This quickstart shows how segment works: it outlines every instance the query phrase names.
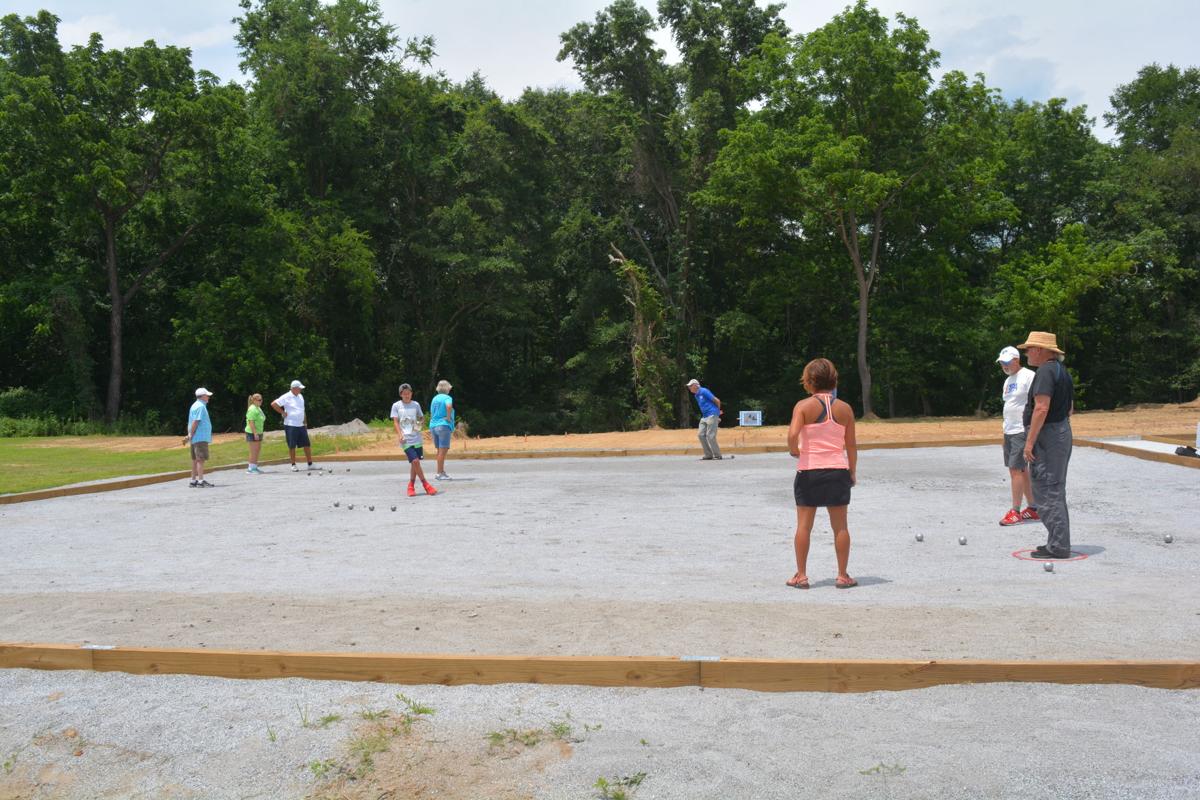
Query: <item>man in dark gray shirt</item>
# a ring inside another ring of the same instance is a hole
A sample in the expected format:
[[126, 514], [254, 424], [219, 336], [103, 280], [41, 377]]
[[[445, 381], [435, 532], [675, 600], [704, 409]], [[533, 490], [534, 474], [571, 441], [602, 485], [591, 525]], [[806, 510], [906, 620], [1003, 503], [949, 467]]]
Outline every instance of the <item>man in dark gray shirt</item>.
[[1055, 333], [1033, 331], [1019, 348], [1027, 351], [1027, 363], [1038, 369], [1029, 390], [1023, 420], [1027, 432], [1024, 457], [1030, 467], [1034, 496], [1038, 498], [1039, 512], [1048, 533], [1047, 544], [1037, 547], [1032, 556], [1039, 559], [1063, 559], [1071, 557], [1069, 516], [1066, 498], [1066, 478], [1073, 445], [1070, 417], [1073, 411], [1073, 380], [1062, 363], [1065, 353], [1058, 347]]

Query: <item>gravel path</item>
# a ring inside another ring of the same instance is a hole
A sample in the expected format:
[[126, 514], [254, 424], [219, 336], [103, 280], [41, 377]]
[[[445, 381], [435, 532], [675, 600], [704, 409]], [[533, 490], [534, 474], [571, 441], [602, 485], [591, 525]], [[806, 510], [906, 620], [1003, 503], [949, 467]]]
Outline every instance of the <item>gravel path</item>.
[[[735, 690], [641, 690], [509, 685], [482, 687], [404, 687], [304, 680], [234, 681], [210, 678], [0, 670], [0, 757], [0, 798], [242, 798], [367, 797], [530, 798], [561, 800], [601, 797], [594, 784], [646, 774], [633, 796], [642, 800], [826, 797], [919, 798], [1169, 798], [1187, 800], [1200, 794], [1200, 693], [1121, 687], [983, 685], [855, 695], [758, 693]], [[395, 732], [407, 708], [396, 696], [397, 689], [434, 713], [416, 716], [409, 733]], [[368, 770], [357, 755], [380, 729], [386, 749], [373, 754]], [[363, 720], [385, 711], [383, 721]]]

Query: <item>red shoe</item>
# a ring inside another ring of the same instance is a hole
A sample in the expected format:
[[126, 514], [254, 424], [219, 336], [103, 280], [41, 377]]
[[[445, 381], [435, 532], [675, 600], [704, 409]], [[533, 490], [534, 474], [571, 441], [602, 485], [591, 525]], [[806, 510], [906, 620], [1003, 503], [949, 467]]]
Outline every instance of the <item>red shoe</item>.
[[1039, 522], [1041, 519], [1036, 509], [1026, 508], [1020, 514], [1022, 522]]
[[410, 483], [407, 488], [407, 497], [415, 497], [416, 494], [414, 484]]
[[423, 482], [423, 488], [427, 495], [435, 495], [438, 493], [436, 489], [432, 485], [427, 482]]
[[1004, 526], [1010, 526], [1020, 524], [1025, 521], [1022, 513], [1011, 508], [1004, 517], [1000, 520], [999, 525]]

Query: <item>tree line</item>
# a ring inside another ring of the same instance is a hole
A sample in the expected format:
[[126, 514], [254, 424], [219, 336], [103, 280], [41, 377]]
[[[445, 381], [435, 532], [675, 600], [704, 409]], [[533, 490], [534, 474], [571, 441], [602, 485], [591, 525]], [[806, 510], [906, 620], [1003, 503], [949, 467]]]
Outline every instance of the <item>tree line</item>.
[[[655, 15], [632, 0], [619, 0], [562, 34], [558, 59], [572, 63], [583, 84], [579, 91], [528, 89], [516, 100], [501, 99], [479, 75], [457, 84], [436, 73], [436, 43], [427, 37], [402, 38], [373, 0], [242, 0], [236, 38], [246, 79], [242, 85], [194, 68], [188, 49], [154, 43], [108, 50], [100, 37], [64, 50], [51, 12], [0, 20], [0, 416], [175, 421], [197, 384], [211, 388], [216, 418], [239, 419], [246, 394], [281, 392], [294, 376], [305, 380], [313, 424], [383, 416], [402, 380], [430, 398], [436, 380], [448, 377], [473, 433], [588, 431], [688, 425], [694, 414], [684, 382], [698, 376], [733, 408], [763, 408], [768, 422], [785, 422], [807, 360], [827, 355], [844, 373], [839, 394], [867, 417], [995, 412], [1000, 378], [994, 354], [1032, 329], [1054, 330], [1068, 352], [1081, 408], [1191, 399], [1200, 385], [1200, 69], [1149, 64], [1112, 92], [1112, 143], [1099, 141], [1085, 106], [1007, 99], [982, 76], [940, 70], [939, 54], [916, 18], [886, 17], [861, 0], [810, 33], [789, 31], [775, 7], [744, 0], [660, 0]], [[680, 57], [670, 64], [653, 35], [668, 30]]]

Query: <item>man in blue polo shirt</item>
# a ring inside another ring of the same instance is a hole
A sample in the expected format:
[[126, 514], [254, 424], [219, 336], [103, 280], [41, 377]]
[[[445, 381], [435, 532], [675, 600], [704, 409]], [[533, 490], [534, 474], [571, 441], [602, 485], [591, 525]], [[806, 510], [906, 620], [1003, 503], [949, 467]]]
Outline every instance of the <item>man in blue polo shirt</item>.
[[720, 417], [723, 412], [720, 399], [715, 396], [711, 391], [701, 386], [700, 382], [693, 378], [687, 383], [687, 387], [695, 397], [699, 407], [701, 419], [699, 423], [698, 436], [704, 452], [701, 460], [721, 460], [722, 456], [717, 441], [717, 434]]

